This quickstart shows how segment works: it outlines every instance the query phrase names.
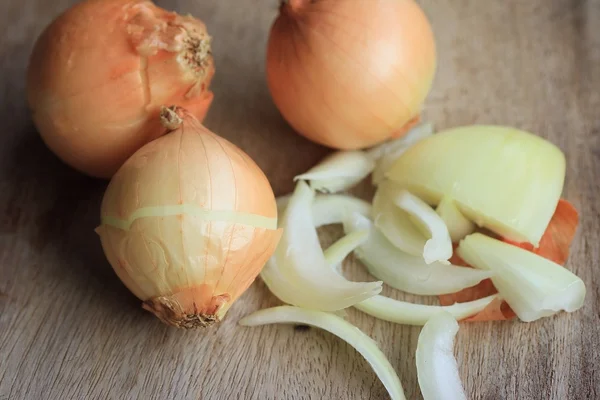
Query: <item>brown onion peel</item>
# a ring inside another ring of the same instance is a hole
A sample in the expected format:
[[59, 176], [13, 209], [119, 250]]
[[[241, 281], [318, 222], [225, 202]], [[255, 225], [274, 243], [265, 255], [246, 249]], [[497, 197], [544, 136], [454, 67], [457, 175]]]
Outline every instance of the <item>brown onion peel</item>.
[[125, 160], [143, 145], [162, 134], [158, 115], [163, 104], [175, 104], [183, 107], [202, 122], [212, 102], [213, 93], [208, 89], [215, 71], [211, 49], [211, 38], [200, 20], [166, 11], [146, 0], [87, 0], [73, 6], [54, 20], [38, 38], [30, 59], [27, 77], [28, 102], [36, 126], [48, 147], [69, 165], [89, 175], [106, 178], [111, 177]]
[[152, 312], [165, 323], [181, 328], [207, 327], [222, 319], [230, 307], [252, 283], [276, 248], [282, 233], [277, 227], [277, 210], [274, 194], [267, 179], [257, 165], [239, 148], [205, 128], [180, 106], [162, 110], [163, 122], [171, 132], [143, 146], [118, 171], [109, 184], [102, 203], [102, 223], [96, 230], [100, 237], [104, 251], [115, 272], [132, 293], [142, 300], [144, 309]]

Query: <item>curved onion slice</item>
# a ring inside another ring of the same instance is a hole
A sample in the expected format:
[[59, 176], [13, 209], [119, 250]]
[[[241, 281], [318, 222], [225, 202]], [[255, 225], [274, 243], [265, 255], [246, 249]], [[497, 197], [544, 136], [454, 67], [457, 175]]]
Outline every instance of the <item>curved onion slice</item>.
[[333, 314], [316, 311], [312, 311], [290, 306], [280, 306], [261, 310], [243, 318], [239, 323], [245, 326], [255, 326], [279, 323], [296, 324], [305, 324], [320, 328], [329, 332], [345, 341], [357, 350], [369, 363], [387, 390], [393, 400], [401, 400], [405, 399], [404, 391], [398, 376], [385, 356], [374, 341], [356, 327], [343, 319]]
[[341, 264], [345, 258], [359, 246], [366, 242], [369, 236], [369, 230], [359, 230], [357, 229], [347, 234], [343, 237], [332, 244], [331, 246], [324, 250], [325, 260], [329, 266], [337, 266]]
[[337, 151], [327, 156], [318, 164], [306, 172], [295, 177], [294, 180], [302, 180], [309, 181], [310, 187], [315, 190], [328, 193], [332, 193], [345, 190], [354, 186], [366, 177], [372, 171], [375, 166], [374, 160], [362, 151]]
[[423, 327], [419, 336], [416, 353], [416, 360], [418, 381], [424, 400], [466, 400], [467, 398], [459, 375], [457, 363], [453, 353], [454, 341], [455, 336], [459, 329], [459, 325], [453, 316], [446, 312], [440, 312], [431, 317]]
[[472, 266], [483, 269], [490, 270], [494, 273], [491, 279], [499, 293], [522, 321], [529, 322], [563, 311], [572, 312], [577, 310], [583, 306], [586, 290], [584, 282], [574, 274], [562, 266], [526, 250], [476, 232], [462, 240], [457, 250], [459, 256]]
[[382, 282], [350, 282], [328, 266], [323, 253], [316, 230], [313, 224], [311, 206], [315, 194], [304, 181], [299, 181], [281, 221], [281, 226], [284, 230], [281, 240], [274, 255], [260, 274], [273, 293], [284, 301], [298, 306], [325, 311], [334, 311], [345, 308], [375, 295], [381, 291]]
[[[370, 217], [372, 212], [372, 208], [371, 204], [361, 199], [349, 195], [337, 194], [325, 195], [319, 194], [315, 196], [312, 207], [312, 215], [314, 226], [317, 228], [322, 226], [331, 224], [342, 223], [348, 213], [357, 213], [365, 216]], [[284, 214], [291, 195], [277, 197], [278, 216]]]
[[468, 302], [458, 303], [448, 306], [422, 305], [392, 299], [381, 295], [378, 295], [354, 305], [355, 308], [365, 313], [380, 319], [399, 324], [414, 325], [424, 325], [432, 316], [441, 311], [446, 311], [452, 315], [455, 319], [460, 320], [476, 314], [481, 311], [499, 295], [494, 295]]
[[367, 150], [367, 154], [377, 162], [372, 173], [372, 184], [377, 185], [383, 181], [385, 177], [385, 173], [392, 167], [397, 158], [401, 155], [411, 146], [417, 142], [427, 137], [432, 135], [434, 131], [434, 127], [432, 123], [422, 123], [412, 128], [402, 137], [386, 142]]
[[375, 194], [373, 201], [373, 214], [375, 225], [387, 238], [394, 246], [407, 253], [417, 256], [422, 255], [425, 244], [428, 240], [419, 229], [410, 219], [409, 215], [394, 204], [394, 199], [401, 193], [401, 189], [397, 188], [393, 182], [389, 181], [384, 181], [379, 186]]
[[465, 237], [475, 231], [475, 224], [464, 216], [456, 206], [455, 202], [449, 196], [444, 196], [435, 210], [444, 222], [447, 228], [453, 243], [457, 243]]
[[450, 196], [464, 215], [481, 227], [486, 227], [505, 238], [518, 242], [528, 241], [537, 247], [557, 206], [562, 191], [565, 175], [565, 156], [558, 147], [538, 136], [517, 129], [500, 126], [475, 126], [457, 128], [437, 133], [413, 145], [397, 159], [391, 169], [386, 173], [386, 177], [430, 204], [437, 204], [443, 196]]
[[394, 200], [395, 204], [410, 215], [413, 222], [425, 232], [430, 237], [425, 244], [423, 251], [423, 258], [427, 264], [437, 261], [447, 261], [452, 255], [453, 251], [452, 242], [447, 228], [444, 222], [441, 218], [429, 205], [407, 191], [403, 189]]
[[352, 214], [344, 222], [344, 229], [347, 234], [368, 233], [367, 237], [354, 251], [356, 255], [363, 263], [374, 277], [399, 290], [410, 293], [421, 295], [436, 295], [454, 293], [477, 284], [493, 274], [489, 271], [485, 271], [435, 262], [427, 265], [422, 257], [409, 255], [396, 248], [376, 229], [368, 218], [358, 214]]

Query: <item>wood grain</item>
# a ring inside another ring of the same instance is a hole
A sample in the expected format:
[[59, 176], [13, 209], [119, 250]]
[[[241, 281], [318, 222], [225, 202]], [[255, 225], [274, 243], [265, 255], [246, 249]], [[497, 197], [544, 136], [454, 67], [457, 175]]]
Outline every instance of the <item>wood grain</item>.
[[[20, 0], [0, 2], [0, 115], [5, 124], [0, 137], [0, 399], [387, 399], [387, 394], [365, 361], [350, 347], [330, 335], [313, 329], [301, 331], [289, 326], [242, 328], [236, 322], [251, 311], [278, 303], [260, 280], [255, 282], [219, 327], [203, 331], [182, 332], [162, 325], [123, 287], [105, 260], [93, 229], [98, 222], [99, 203], [106, 183], [82, 176], [63, 165], [45, 148], [32, 125], [25, 104], [24, 73], [32, 43], [47, 23], [73, 1]], [[455, 345], [461, 376], [471, 399], [600, 399], [600, 272], [600, 72], [600, 2], [593, 0], [543, 0], [519, 1], [421, 0], [434, 26], [439, 52], [439, 65], [434, 88], [426, 106], [425, 116], [440, 128], [475, 123], [507, 124], [533, 131], [561, 146], [568, 158], [568, 170], [564, 196], [575, 204], [581, 213], [581, 224], [568, 266], [583, 278], [589, 290], [584, 309], [534, 323], [483, 323], [462, 325]], [[267, 32], [277, 12], [277, 0], [164, 0], [159, 5], [194, 14], [205, 20], [213, 37], [217, 71], [213, 87], [217, 97], [205, 124], [246, 150], [265, 171], [279, 195], [292, 189], [292, 177], [315, 163], [327, 151], [295, 135], [278, 114], [269, 96], [264, 77], [264, 60]], [[419, 328], [389, 324], [351, 310], [349, 319], [377, 341], [399, 373], [409, 399], [419, 398], [414, 356]], [[340, 231], [334, 227], [322, 231], [324, 242], [330, 242]], [[362, 269], [351, 259], [346, 267], [352, 276], [361, 276]], [[385, 292], [399, 298], [411, 298], [389, 290]], [[370, 192], [366, 184], [359, 191]]]

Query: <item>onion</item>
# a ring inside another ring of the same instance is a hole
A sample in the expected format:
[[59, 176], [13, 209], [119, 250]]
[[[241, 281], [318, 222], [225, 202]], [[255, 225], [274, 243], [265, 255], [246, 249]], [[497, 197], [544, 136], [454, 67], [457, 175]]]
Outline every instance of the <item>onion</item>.
[[444, 222], [448, 230], [451, 239], [453, 243], [457, 243], [466, 236], [474, 232], [476, 228], [474, 223], [466, 218], [460, 211], [453, 200], [449, 196], [444, 196], [437, 207], [436, 211]]
[[314, 326], [327, 331], [339, 337], [358, 351], [369, 363], [387, 390], [392, 400], [404, 400], [405, 396], [400, 380], [394, 369], [377, 345], [372, 339], [353, 325], [338, 316], [328, 313], [303, 309], [289, 306], [280, 306], [261, 310], [243, 318], [239, 323], [245, 326], [257, 326], [277, 323], [298, 324], [304, 324]]
[[537, 246], [553, 215], [561, 194], [565, 177], [565, 157], [559, 148], [540, 137], [517, 129], [499, 126], [467, 126], [440, 132], [416, 143], [398, 158], [387, 174], [388, 178], [430, 204], [438, 204], [445, 195], [452, 198], [459, 209], [468, 219], [512, 241], [529, 242]]
[[417, 345], [416, 358], [418, 380], [424, 400], [467, 400], [466, 395], [460, 379], [457, 363], [453, 354], [454, 338], [459, 329], [459, 325], [453, 317], [446, 311], [433, 315], [424, 326], [419, 336]]
[[106, 256], [120, 279], [141, 300], [145, 309], [152, 312], [165, 323], [184, 328], [209, 325], [221, 319], [235, 300], [249, 287], [277, 246], [281, 233], [277, 228], [277, 212], [275, 199], [267, 178], [255, 163], [237, 147], [206, 129], [190, 114], [179, 108], [163, 109], [162, 120], [172, 131], [142, 147], [124, 164], [110, 181], [102, 202], [102, 223], [97, 229]]
[[339, 149], [358, 149], [374, 145], [405, 131], [404, 127], [417, 117], [431, 86], [436, 66], [436, 56], [434, 39], [430, 24], [423, 12], [414, 0], [335, 0], [327, 1], [289, 0], [282, 4], [279, 15], [271, 28], [267, 53], [267, 80], [274, 102], [284, 117], [296, 131], [317, 143]]
[[586, 291], [584, 282], [574, 274], [562, 266], [531, 252], [521, 248], [484, 235], [480, 233], [475, 233], [462, 240], [457, 250], [458, 255], [472, 266], [494, 272], [491, 279], [499, 293], [522, 321], [529, 322], [552, 315], [560, 311], [573, 312], [583, 307]]
[[[445, 264], [438, 262], [427, 264], [422, 257], [409, 255], [396, 248], [375, 228], [370, 220], [358, 214], [353, 214], [344, 221], [344, 230], [348, 235], [359, 234], [362, 240], [356, 244], [354, 252], [358, 258], [367, 268], [369, 273], [386, 284], [405, 292], [421, 295], [437, 295], [457, 292], [465, 288], [470, 287], [491, 276], [492, 272]], [[366, 240], [362, 238], [367, 231]]]
[[75, 5], [53, 21], [39, 37], [30, 59], [27, 80], [28, 100], [36, 126], [48, 147], [69, 165], [92, 176], [109, 178], [140, 147], [163, 133], [159, 120], [160, 107], [164, 104], [183, 106], [199, 120], [203, 119], [212, 101], [213, 95], [208, 89], [214, 72], [209, 36], [203, 23], [189, 16], [180, 16], [157, 7], [151, 1], [137, 0], [86, 0]]

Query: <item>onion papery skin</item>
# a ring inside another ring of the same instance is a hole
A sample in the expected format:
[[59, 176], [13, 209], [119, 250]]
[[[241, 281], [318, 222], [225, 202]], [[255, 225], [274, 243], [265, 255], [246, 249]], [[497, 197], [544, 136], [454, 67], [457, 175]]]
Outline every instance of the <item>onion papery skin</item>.
[[110, 178], [129, 156], [161, 132], [158, 116], [162, 105], [178, 105], [184, 107], [202, 122], [212, 102], [213, 95], [209, 88], [215, 70], [210, 46], [211, 38], [202, 22], [189, 16], [181, 16], [155, 6], [151, 1], [135, 0], [87, 0], [73, 6], [55, 19], [38, 38], [31, 56], [27, 76], [28, 101], [34, 122], [43, 140], [52, 151], [67, 164], [91, 176]]
[[179, 109], [184, 118], [179, 128], [147, 144], [135, 153], [118, 171], [109, 184], [103, 199], [101, 212], [102, 223], [97, 229], [105, 253], [114, 270], [129, 290], [144, 302], [143, 307], [152, 312], [164, 322], [182, 328], [190, 328], [210, 325], [223, 317], [233, 302], [248, 288], [275, 250], [281, 235], [281, 230], [277, 229], [277, 210], [274, 194], [266, 177], [250, 157], [233, 144], [206, 129], [192, 116]]
[[279, 15], [271, 28], [267, 52], [267, 81], [273, 100], [287, 122], [300, 134], [315, 142], [334, 148], [347, 150], [363, 148], [379, 143], [393, 136], [405, 133], [402, 129], [419, 115], [423, 104], [432, 84], [436, 67], [436, 54], [434, 38], [429, 21], [418, 5], [412, 0], [291, 0], [282, 4]]

